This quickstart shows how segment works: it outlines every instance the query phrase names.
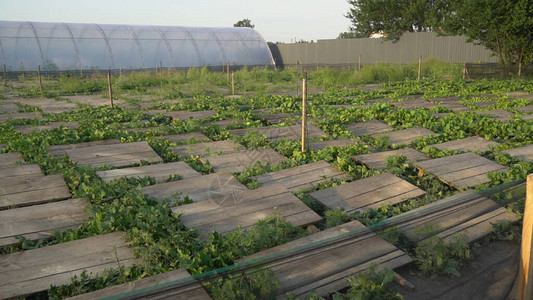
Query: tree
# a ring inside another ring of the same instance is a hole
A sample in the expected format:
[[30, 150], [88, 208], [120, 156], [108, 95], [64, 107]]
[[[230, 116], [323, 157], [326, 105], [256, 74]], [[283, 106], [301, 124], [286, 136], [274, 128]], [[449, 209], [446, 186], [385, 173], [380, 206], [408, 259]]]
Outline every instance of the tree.
[[493, 51], [498, 57], [500, 63], [505, 65], [522, 63], [527, 64], [531, 61], [533, 50], [533, 3], [529, 0], [448, 0], [441, 3], [437, 13], [435, 13], [435, 23], [439, 28], [439, 33], [450, 35], [465, 35], [469, 41], [482, 45]]
[[430, 15], [427, 13], [436, 5], [433, 3], [439, 1], [425, 0], [348, 0], [348, 3], [352, 6], [345, 17], [349, 19], [353, 23], [349, 30], [357, 37], [368, 37], [373, 33], [381, 31], [387, 34], [389, 39], [399, 39], [403, 32], [417, 32], [432, 31], [432, 27], [430, 24]]
[[251, 25], [251, 20], [246, 18], [246, 19], [241, 20], [234, 24], [233, 26], [236, 27], [246, 27], [253, 28], [256, 26], [252, 24]]

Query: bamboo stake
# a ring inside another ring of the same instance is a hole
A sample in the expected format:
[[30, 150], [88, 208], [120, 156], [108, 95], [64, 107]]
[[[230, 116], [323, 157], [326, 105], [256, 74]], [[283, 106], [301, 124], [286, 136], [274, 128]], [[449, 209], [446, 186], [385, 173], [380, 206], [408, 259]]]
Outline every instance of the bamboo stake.
[[533, 247], [532, 246], [533, 224], [533, 174], [529, 174], [527, 177], [526, 196], [525, 210], [524, 210], [522, 234], [521, 251], [519, 267], [519, 271], [518, 292], [517, 299], [522, 300], [533, 299], [533, 272], [529, 272], [530, 265]]
[[43, 95], [43, 87], [41, 73], [40, 65], [38, 65], [38, 75], [39, 79], [40, 91], [41, 95]]
[[7, 81], [7, 69], [5, 64], [3, 64], [4, 76], [4, 86], [6, 87], [8, 86]]
[[235, 95], [235, 84], [234, 73], [231, 73], [231, 77], [232, 91], [232, 95]]
[[418, 64], [418, 76], [417, 81], [420, 81], [421, 79], [421, 68], [422, 60], [422, 56], [420, 53]]
[[361, 71], [361, 55], [359, 55], [358, 64], [358, 71]]
[[109, 94], [110, 104], [111, 108], [114, 108], [113, 99], [112, 87], [111, 80], [111, 72], [109, 68], [108, 71], [107, 77], [108, 81], [108, 86]]
[[302, 84], [302, 138], [301, 142], [302, 146], [302, 152], [306, 152], [306, 138], [307, 140], [306, 131], [307, 122], [306, 117], [306, 111], [307, 91], [307, 73], [304, 73], [304, 76]]
[[300, 90], [299, 92], [300, 78], [301, 71], [300, 67], [300, 63], [298, 59], [297, 62], [297, 79], [296, 83], [297, 91], [297, 97], [299, 96]]

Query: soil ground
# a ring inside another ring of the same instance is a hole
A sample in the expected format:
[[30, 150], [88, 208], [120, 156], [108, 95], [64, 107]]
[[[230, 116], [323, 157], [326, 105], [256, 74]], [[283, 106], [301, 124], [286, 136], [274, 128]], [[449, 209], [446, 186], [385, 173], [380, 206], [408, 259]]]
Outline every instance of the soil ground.
[[452, 276], [444, 277], [424, 277], [413, 274], [408, 267], [396, 270], [396, 272], [415, 285], [415, 289], [411, 291], [401, 286], [394, 284], [394, 288], [407, 300], [441, 299], [466, 300], [511, 300], [516, 298], [518, 262], [520, 247], [518, 242], [496, 241], [487, 245], [483, 245], [477, 250], [474, 258], [465, 266], [460, 270], [461, 276], [459, 277]]

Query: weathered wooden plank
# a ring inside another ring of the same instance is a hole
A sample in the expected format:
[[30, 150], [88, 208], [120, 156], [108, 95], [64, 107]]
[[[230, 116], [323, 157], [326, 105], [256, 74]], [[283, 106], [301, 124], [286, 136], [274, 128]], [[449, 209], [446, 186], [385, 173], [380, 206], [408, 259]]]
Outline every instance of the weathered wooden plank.
[[385, 173], [359, 180], [334, 187], [314, 192], [309, 195], [314, 199], [331, 209], [344, 208], [349, 214], [359, 210], [365, 210], [378, 207], [389, 204], [397, 204], [411, 198], [417, 197], [426, 194], [424, 191], [404, 180], [388, 173]]
[[230, 140], [223, 140], [211, 142], [183, 145], [172, 147], [173, 151], [182, 156], [205, 156], [218, 153], [222, 154], [238, 152], [246, 149], [245, 147]]
[[227, 154], [216, 156], [205, 157], [201, 159], [205, 163], [209, 162], [215, 172], [228, 172], [232, 173], [237, 172], [242, 172], [244, 168], [252, 165], [257, 162], [277, 164], [287, 159], [272, 149], [263, 149], [261, 150], [255, 150], [245, 151], [237, 153]]
[[[420, 241], [435, 235], [450, 241], [459, 234], [463, 234], [467, 236], [467, 241], [471, 242], [493, 232], [491, 222], [506, 221], [515, 222], [520, 219], [516, 214], [509, 212], [493, 201], [473, 191], [466, 191], [455, 195], [407, 212], [389, 219], [390, 224], [397, 227], [402, 232], [410, 239], [414, 241]], [[427, 224], [431, 224], [433, 231], [423, 230], [419, 229]]]
[[391, 131], [394, 129], [388, 125], [378, 120], [369, 120], [371, 121], [362, 122], [349, 125], [346, 126], [347, 130], [349, 130], [353, 135], [360, 136], [365, 135], [369, 135], [386, 132]]
[[38, 133], [45, 130], [60, 129], [58, 128], [65, 127], [75, 129], [79, 127], [79, 123], [75, 121], [71, 121], [73, 122], [53, 122], [45, 125], [37, 126], [22, 125], [16, 126], [15, 125], [14, 130], [23, 134], [28, 134], [33, 132], [37, 132]]
[[78, 163], [78, 165], [88, 165], [99, 166], [104, 164], [117, 167], [129, 166], [135, 164], [141, 163], [141, 161], [147, 161], [151, 163], [155, 163], [163, 161], [158, 155], [145, 141], [141, 142], [137, 142], [120, 144], [104, 145], [94, 146], [76, 149], [69, 149], [65, 150], [71, 160]]
[[296, 191], [303, 188], [310, 188], [317, 183], [336, 178], [341, 179], [347, 178], [347, 176], [344, 172], [340, 171], [325, 161], [319, 161], [313, 163], [269, 173], [252, 177], [251, 178], [256, 180], [264, 187], [279, 184], [284, 186], [291, 191]]
[[502, 152], [510, 155], [514, 157], [522, 159], [529, 162], [533, 161], [533, 144], [529, 144], [531, 145], [528, 145], [516, 148], [503, 151]]
[[173, 119], [177, 119], [185, 121], [189, 120], [189, 118], [196, 119], [203, 119], [210, 118], [217, 114], [217, 111], [213, 110], [209, 110], [205, 111], [195, 111], [191, 112], [187, 111], [177, 111], [163, 112], [163, 115], [169, 116], [173, 118]]
[[227, 120], [222, 120], [211, 122], [205, 123], [202, 125], [207, 126], [220, 126], [221, 128], [225, 128], [229, 126], [235, 126], [242, 122], [242, 120], [226, 119]]
[[477, 136], [471, 136], [471, 137], [450, 141], [444, 143], [432, 145], [434, 147], [440, 150], [457, 151], [489, 151], [491, 146], [495, 147], [499, 145], [499, 143], [493, 141], [489, 141]]
[[122, 238], [123, 232], [116, 232], [31, 250], [3, 255], [0, 267], [0, 298], [22, 297], [45, 290], [51, 285], [58, 285], [69, 284], [72, 276], [81, 274], [83, 270], [87, 270], [89, 276], [93, 276], [107, 268], [117, 268], [121, 266], [130, 266], [134, 263], [133, 252], [126, 244]]
[[514, 107], [515, 110], [526, 113], [529, 113], [533, 112], [533, 105], [526, 105], [528, 106], [518, 107]]
[[371, 135], [373, 138], [377, 138], [381, 136], [388, 136], [391, 144], [395, 145], [408, 144], [420, 137], [426, 137], [435, 133], [428, 129], [421, 127], [416, 127], [400, 130], [389, 132], [373, 134]]
[[73, 199], [63, 201], [1, 211], [0, 212], [0, 247], [15, 245], [19, 243], [15, 236], [22, 236], [30, 240], [35, 240], [48, 238], [56, 231], [62, 231], [67, 229], [74, 228], [84, 223], [87, 218], [85, 210], [88, 205], [84, 199]]
[[495, 110], [478, 112], [476, 113], [482, 115], [487, 115], [492, 116], [495, 120], [499, 121], [504, 122], [512, 120], [512, 118], [510, 117], [514, 116], [514, 114], [505, 110], [499, 109]]
[[0, 179], [11, 178], [21, 176], [29, 177], [30, 176], [44, 176], [38, 164], [28, 164], [26, 165], [22, 165], [0, 166]]
[[0, 123], [2, 123], [10, 119], [41, 119], [43, 115], [39, 112], [25, 112], [23, 113], [16, 113], [0, 114]]
[[456, 103], [462, 100], [462, 98], [455, 96], [449, 96], [447, 97], [439, 97], [429, 98], [429, 101], [436, 103], [445, 103], [449, 102]]
[[391, 104], [396, 107], [405, 108], [407, 109], [412, 108], [422, 108], [431, 109], [436, 107], [439, 106], [435, 104], [420, 98], [416, 99], [412, 99], [403, 101], [393, 102]]
[[488, 182], [490, 181], [487, 175], [489, 171], [506, 171], [508, 168], [478, 155], [473, 153], [465, 153], [456, 155], [420, 162], [415, 162], [414, 165], [422, 171], [433, 174], [439, 178], [442, 181], [456, 188], [462, 189]]
[[48, 147], [48, 150], [53, 157], [58, 157], [65, 156], [67, 155], [66, 150], [75, 149], [87, 148], [88, 147], [103, 145], [108, 145], [119, 144], [121, 143], [119, 139], [109, 139], [105, 140], [102, 140], [72, 144], [58, 145], [53, 145]]
[[190, 275], [186, 270], [182, 269], [172, 271], [148, 277], [138, 280], [110, 287], [100, 290], [76, 296], [68, 299], [73, 300], [85, 300], [102, 299], [110, 297], [117, 299], [124, 299], [132, 295], [141, 296], [146, 290], [153, 291], [158, 289], [158, 287], [172, 287], [172, 292], [165, 292], [165, 297], [173, 299], [189, 299], [198, 300], [211, 299], [210, 297], [200, 284], [194, 279]]
[[158, 164], [129, 168], [101, 171], [95, 172], [103, 181], [108, 182], [121, 177], [134, 177], [141, 178], [147, 176], [154, 177], [159, 182], [163, 182], [168, 179], [172, 175], [178, 175], [184, 178], [188, 178], [200, 176], [202, 175], [184, 162], [171, 162], [173, 163]]
[[[278, 127], [271, 127], [271, 126], [252, 128], [246, 128], [242, 129], [230, 130], [229, 133], [234, 135], [243, 136], [249, 131], [257, 131], [261, 135], [265, 135], [269, 141], [278, 141], [284, 138], [288, 140], [301, 140], [301, 125], [292, 125], [294, 126]], [[307, 138], [319, 138], [328, 135], [317, 127], [311, 124], [307, 124]]]
[[498, 102], [492, 101], [483, 101], [479, 102], [473, 102], [472, 104], [476, 106], [481, 109], [485, 109], [490, 107], [496, 104]]
[[253, 190], [249, 190], [243, 191], [237, 205], [225, 207], [221, 206], [214, 201], [207, 201], [179, 206], [172, 209], [174, 213], [181, 214], [180, 219], [185, 226], [197, 228], [204, 238], [216, 230], [218, 233], [225, 234], [239, 228], [246, 229], [254, 224], [258, 221], [267, 217], [281, 216], [285, 218], [296, 226], [301, 226], [311, 224], [320, 221], [321, 217], [315, 213], [282, 185], [273, 185]]
[[523, 120], [532, 120], [533, 118], [533, 114], [529, 114], [529, 115], [520, 116], [519, 118]]
[[169, 140], [174, 143], [179, 143], [188, 142], [193, 140], [197, 142], [201, 142], [210, 141], [210, 139], [205, 135], [199, 132], [193, 132], [189, 133], [161, 136], [160, 138], [168, 139]]
[[61, 174], [54, 174], [56, 175], [40, 176], [32, 176], [25, 178], [23, 176], [19, 176], [12, 178], [5, 178], [0, 181], [0, 209], [5, 209], [17, 207], [37, 204], [49, 202], [56, 199], [66, 199], [70, 197], [68, 188]]
[[316, 291], [320, 297], [348, 286], [348, 278], [359, 272], [366, 270], [374, 263], [392, 269], [408, 264], [412, 261], [410, 257], [370, 231], [357, 221], [347, 223], [258, 253], [237, 261], [241, 263], [263, 261], [267, 261], [269, 268], [275, 272], [280, 284], [277, 297], [283, 299], [290, 293], [297, 297], [304, 297], [312, 291]]
[[17, 164], [17, 162], [24, 162], [24, 160], [21, 154], [17, 152], [13, 152], [11, 153], [0, 153], [0, 167], [9, 166], [13, 166]]
[[234, 205], [241, 198], [242, 191], [247, 190], [246, 186], [242, 184], [234, 177], [227, 173], [215, 173], [207, 175], [194, 177], [176, 181], [149, 186], [142, 189], [142, 193], [149, 195], [160, 201], [166, 199], [170, 199], [175, 195], [179, 194], [181, 199], [187, 196], [191, 200], [195, 202], [216, 199], [216, 203], [223, 206], [230, 205]]
[[446, 108], [450, 110], [455, 112], [466, 111], [472, 111], [472, 109], [460, 103], [456, 102], [451, 102], [451, 101], [449, 102], [445, 102], [443, 103], [438, 105]]
[[426, 155], [411, 148], [404, 148], [402, 149], [379, 152], [368, 154], [356, 155], [351, 158], [359, 162], [369, 168], [374, 168], [381, 169], [386, 167], [385, 163], [388, 156], [395, 155], [401, 155], [407, 157], [407, 162], [411, 162], [427, 160], [430, 159]]

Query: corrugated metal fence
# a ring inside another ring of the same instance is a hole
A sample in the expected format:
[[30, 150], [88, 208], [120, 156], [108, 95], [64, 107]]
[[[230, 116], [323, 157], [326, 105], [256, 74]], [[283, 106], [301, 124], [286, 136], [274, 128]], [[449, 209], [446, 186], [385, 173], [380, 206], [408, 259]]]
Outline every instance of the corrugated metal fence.
[[428, 32], [421, 33], [405, 33], [399, 41], [387, 41], [380, 39], [365, 38], [355, 39], [320, 40], [315, 43], [302, 43], [269, 45], [278, 66], [287, 66], [296, 65], [298, 61], [303, 66], [326, 66], [337, 67], [362, 64], [373, 64], [378, 62], [400, 64], [418, 61], [420, 54], [423, 59], [433, 57], [444, 62], [459, 63], [497, 63], [498, 59], [485, 47], [466, 42], [466, 37], [460, 36], [438, 36], [434, 33]]

